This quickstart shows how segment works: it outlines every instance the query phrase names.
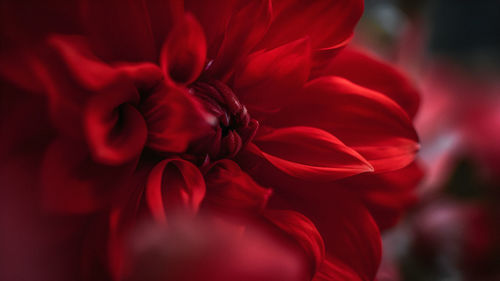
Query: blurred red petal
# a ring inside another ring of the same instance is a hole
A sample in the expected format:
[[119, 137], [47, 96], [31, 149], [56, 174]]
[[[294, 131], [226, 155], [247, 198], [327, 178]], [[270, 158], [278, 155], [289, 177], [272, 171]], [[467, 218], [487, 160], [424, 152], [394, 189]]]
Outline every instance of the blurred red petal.
[[323, 263], [320, 269], [313, 279], [312, 281], [363, 281], [359, 275], [351, 268], [342, 263], [338, 259], [334, 259], [328, 256]]
[[199, 75], [205, 66], [206, 52], [206, 43], [202, 28], [193, 16], [189, 14], [185, 16], [184, 20], [180, 20], [171, 32], [161, 51], [160, 63], [165, 76], [171, 79], [176, 83], [186, 85], [192, 83]]
[[367, 206], [381, 231], [387, 230], [395, 225], [399, 220], [403, 213], [409, 209], [417, 200], [417, 188], [423, 177], [423, 173], [422, 169], [416, 161], [402, 169], [385, 173], [366, 175], [359, 175], [343, 180], [340, 184], [344, 185], [359, 194], [359, 196]]
[[146, 184], [146, 201], [153, 216], [158, 222], [167, 222], [167, 216], [180, 212], [191, 215], [196, 213], [205, 195], [205, 183], [202, 175], [198, 168], [191, 163], [181, 159], [168, 159], [160, 162], [151, 171]]
[[275, 225], [294, 239], [301, 247], [305, 252], [311, 263], [312, 272], [316, 272], [321, 266], [323, 262], [325, 254], [325, 248], [323, 240], [320, 234], [312, 222], [308, 218], [297, 212], [285, 210], [267, 210], [264, 215], [269, 220]]
[[165, 38], [174, 21], [182, 12], [182, 3], [176, 0], [168, 1], [139, 1], [135, 0], [121, 1], [92, 1], [84, 0], [80, 2], [80, 13], [83, 27], [93, 49], [100, 57], [106, 60], [131, 61], [157, 61], [159, 53], [159, 46]]
[[141, 102], [140, 109], [143, 114], [148, 126], [148, 135], [147, 146], [155, 150], [163, 152], [185, 152], [191, 143], [201, 138], [213, 134], [212, 126], [215, 121], [214, 117], [206, 113], [201, 104], [191, 95], [186, 90], [168, 85], [163, 82], [155, 87], [149, 94], [145, 96]]
[[55, 212], [68, 213], [89, 213], [101, 208], [108, 203], [115, 188], [125, 183], [132, 173], [135, 166], [135, 162], [120, 166], [105, 166], [94, 162], [85, 145], [74, 140], [59, 138], [54, 141], [47, 149], [43, 162], [41, 164], [42, 205], [47, 210]]

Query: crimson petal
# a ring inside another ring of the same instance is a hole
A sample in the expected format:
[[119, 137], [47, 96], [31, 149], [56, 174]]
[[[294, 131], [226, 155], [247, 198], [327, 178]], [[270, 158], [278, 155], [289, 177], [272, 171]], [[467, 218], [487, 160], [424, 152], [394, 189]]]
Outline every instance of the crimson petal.
[[234, 76], [234, 88], [243, 104], [252, 112], [252, 116], [256, 117], [256, 112], [263, 112], [276, 111], [283, 104], [283, 100], [290, 99], [302, 86], [308, 78], [311, 66], [311, 56], [310, 43], [308, 38], [303, 38], [268, 51], [261, 50], [253, 53], [248, 56], [243, 64], [239, 67]]
[[259, 45], [259, 47], [266, 48], [272, 48], [295, 40], [305, 36], [309, 36], [314, 51], [318, 50], [333, 49], [337, 49], [345, 45], [352, 36], [353, 30], [363, 11], [364, 1], [360, 0], [338, 0], [334, 1], [330, 0], [309, 1], [305, 0], [272, 0], [273, 10], [275, 18], [265, 37]]
[[297, 212], [286, 210], [269, 210], [264, 213], [265, 218], [272, 222], [276, 226], [289, 235], [298, 243], [306, 253], [312, 265], [313, 272], [316, 272], [320, 267], [323, 262], [325, 254], [325, 248], [323, 240], [320, 234], [312, 222], [305, 216]]
[[334, 136], [325, 131], [316, 128], [308, 127], [289, 127], [278, 129], [271, 129], [266, 132], [261, 132], [254, 140], [255, 145], [250, 145], [249, 150], [267, 160], [280, 170], [294, 177], [315, 181], [329, 181], [373, 170], [370, 164], [360, 155], [355, 151], [344, 144]]
[[220, 80], [226, 80], [231, 72], [235, 70], [232, 68], [248, 55], [252, 49], [261, 39], [265, 34], [271, 21], [271, 16], [272, 10], [270, 0], [259, 0], [255, 1], [251, 1], [237, 12], [233, 13], [225, 32], [223, 41], [216, 57], [210, 67], [210, 72], [213, 77], [217, 77]]
[[274, 127], [303, 126], [308, 126], [320, 128], [334, 135], [347, 145], [358, 152], [374, 166], [376, 172], [382, 172], [400, 169], [412, 162], [419, 148], [417, 135], [410, 119], [404, 110], [393, 100], [382, 94], [360, 86], [340, 77], [328, 76], [313, 80], [305, 86], [303, 93], [280, 111], [267, 118], [264, 124]]
[[271, 190], [263, 188], [253, 181], [250, 176], [242, 171], [236, 163], [228, 159], [224, 159], [213, 163], [205, 175], [205, 179], [207, 187], [207, 192], [206, 197], [203, 203], [206, 207], [213, 209], [220, 209], [229, 213], [242, 212], [252, 214], [258, 213], [264, 208], [271, 193]]
[[205, 183], [202, 175], [198, 168], [191, 163], [181, 159], [166, 159], [157, 164], [150, 173], [146, 185], [146, 201], [154, 218], [161, 223], [167, 222], [167, 212], [173, 213], [182, 212], [188, 214], [194, 214], [198, 211], [200, 204], [204, 197], [205, 193]]
[[398, 69], [391, 65], [375, 58], [355, 48], [346, 48], [335, 57], [323, 71], [322, 75], [333, 75], [343, 77], [357, 84], [367, 88], [375, 90], [386, 95], [398, 103], [408, 114], [412, 119], [415, 115], [418, 108], [420, 99], [419, 94], [409, 79], [402, 74]]
[[186, 85], [192, 83], [200, 74], [205, 64], [206, 54], [206, 43], [202, 28], [193, 16], [189, 14], [184, 19], [180, 21], [171, 32], [161, 51], [160, 63], [164, 72], [165, 76], [177, 83]]

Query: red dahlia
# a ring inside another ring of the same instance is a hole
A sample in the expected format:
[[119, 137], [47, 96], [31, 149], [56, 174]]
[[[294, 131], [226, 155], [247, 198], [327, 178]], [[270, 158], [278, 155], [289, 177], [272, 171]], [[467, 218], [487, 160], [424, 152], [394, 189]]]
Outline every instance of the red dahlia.
[[[36, 242], [16, 248], [30, 272], [22, 272], [20, 263], [12, 260], [9, 274], [41, 279], [142, 280], [374, 280], [380, 259], [380, 232], [394, 224], [402, 211], [413, 201], [413, 190], [421, 175], [413, 161], [419, 145], [412, 121], [418, 106], [418, 95], [409, 82], [393, 68], [351, 48], [344, 49], [364, 8], [362, 0], [332, 0], [316, 1], [294, 0], [219, 1], [173, 0], [87, 1], [81, 0], [39, 4], [2, 0], [0, 76], [2, 83], [0, 154], [4, 160], [0, 167], [0, 178], [5, 211], [21, 213], [5, 220], [5, 225], [24, 219], [25, 225], [12, 228], [11, 234], [27, 231], [40, 234]], [[28, 254], [30, 248], [40, 249], [40, 257]], [[50, 265], [39, 267], [40, 261], [50, 256]], [[19, 241], [13, 234], [4, 241]]]

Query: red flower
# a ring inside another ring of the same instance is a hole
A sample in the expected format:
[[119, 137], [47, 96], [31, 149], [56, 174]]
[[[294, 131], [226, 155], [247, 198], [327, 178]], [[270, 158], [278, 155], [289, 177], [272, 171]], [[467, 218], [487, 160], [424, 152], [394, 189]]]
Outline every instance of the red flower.
[[[100, 214], [108, 218], [101, 233], [98, 223], [85, 232], [84, 264], [89, 278], [96, 279], [103, 256], [108, 256], [113, 279], [143, 277], [141, 253], [126, 249], [123, 244], [143, 220], [151, 219], [160, 224], [170, 224], [179, 215], [219, 218], [248, 232], [262, 233], [241, 243], [262, 249], [253, 258], [280, 257], [291, 249], [297, 254], [285, 254], [305, 268], [306, 274], [283, 272], [282, 280], [291, 274], [300, 280], [373, 280], [380, 260], [380, 231], [392, 225], [399, 214], [413, 199], [412, 190], [420, 176], [418, 167], [412, 163], [419, 144], [412, 123], [419, 97], [405, 78], [394, 69], [355, 50], [339, 51], [348, 43], [364, 3], [359, 0], [316, 1], [289, 0], [285, 1], [172, 1], [78, 1], [37, 8], [9, 1], [2, 4], [2, 36], [7, 42], [2, 48], [0, 73], [2, 78], [2, 133], [1, 154], [21, 162], [17, 167], [1, 167], [1, 179], [9, 189], [17, 185], [35, 187], [44, 209], [66, 214]], [[204, 279], [233, 280], [235, 275], [216, 260]], [[241, 273], [258, 279], [277, 274], [267, 266]], [[197, 259], [175, 260], [167, 248], [165, 266], [174, 266], [178, 262], [193, 262]], [[240, 259], [243, 251], [219, 255], [224, 259]], [[138, 271], [128, 271], [124, 264], [130, 260], [138, 262]], [[37, 175], [26, 183], [19, 179], [21, 172]], [[15, 200], [26, 203], [31, 195], [21, 193]], [[108, 254], [95, 253], [93, 249], [109, 248]], [[187, 272], [184, 278], [200, 278]], [[239, 232], [229, 231], [231, 237], [239, 236]], [[35, 13], [35, 20], [24, 16]], [[177, 243], [169, 237], [166, 243]]]

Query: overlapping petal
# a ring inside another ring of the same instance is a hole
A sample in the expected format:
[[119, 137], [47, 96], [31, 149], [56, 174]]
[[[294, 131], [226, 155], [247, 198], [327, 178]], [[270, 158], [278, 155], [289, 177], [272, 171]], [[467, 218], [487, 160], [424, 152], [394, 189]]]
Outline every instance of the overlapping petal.
[[159, 48], [177, 19], [181, 16], [183, 11], [182, 2], [174, 0], [170, 1], [161, 1], [153, 0], [143, 1], [137, 0], [117, 1], [113, 0], [109, 1], [93, 1], [81, 0], [79, 4], [80, 15], [83, 28], [93, 50], [102, 58], [106, 60], [121, 61], [157, 61], [159, 53]]
[[207, 187], [207, 193], [203, 205], [208, 208], [230, 213], [244, 213], [252, 215], [258, 214], [264, 208], [271, 193], [271, 190], [259, 186], [249, 175], [242, 171], [236, 163], [228, 159], [224, 159], [213, 163], [205, 174], [205, 179]]
[[288, 100], [294, 96], [306, 81], [308, 79], [311, 66], [311, 59], [310, 40], [307, 38], [303, 38], [267, 51], [261, 50], [250, 54], [235, 73], [233, 86], [239, 97], [241, 102], [249, 109], [252, 115], [256, 117], [263, 113], [276, 111], [284, 104], [283, 100]]
[[315, 225], [325, 241], [327, 256], [340, 262], [338, 266], [347, 268], [344, 270], [355, 272], [363, 280], [374, 280], [381, 258], [381, 243], [379, 230], [370, 213], [364, 205], [353, 193], [333, 184], [314, 185], [279, 179], [281, 183], [275, 182], [276, 190], [275, 196], [280, 197], [288, 203], [290, 207], [307, 216]]
[[153, 216], [156, 220], [163, 223], [167, 223], [167, 213], [174, 214], [181, 212], [185, 214], [193, 215], [197, 212], [205, 194], [205, 183], [202, 175], [198, 168], [191, 163], [181, 159], [166, 159], [157, 164], [150, 173], [146, 185], [146, 201]]
[[306, 255], [309, 260], [313, 274], [320, 268], [323, 262], [325, 254], [325, 248], [323, 239], [314, 225], [308, 218], [297, 212], [285, 210], [267, 210], [263, 216], [270, 221], [280, 229], [294, 239], [301, 247], [305, 251]]
[[254, 145], [249, 145], [249, 151], [267, 160], [278, 169], [293, 177], [315, 181], [329, 181], [365, 172], [369, 172], [373, 170], [370, 164], [360, 155], [354, 150], [347, 146], [334, 136], [325, 131], [311, 127], [304, 127], [299, 126], [277, 129], [270, 129], [266, 132], [261, 130], [254, 140]]
[[414, 162], [404, 168], [395, 171], [377, 174], [368, 175], [359, 175], [343, 180], [339, 183], [356, 192], [366, 205], [377, 223], [378, 227], [382, 231], [386, 230], [395, 225], [403, 214], [408, 209], [417, 201], [416, 189], [423, 176], [423, 171], [418, 162]]
[[363, 11], [364, 1], [358, 0], [322, 0], [318, 1], [296, 0], [274, 0], [273, 3], [274, 20], [269, 30], [259, 46], [265, 48], [272, 48], [295, 40], [307, 36], [310, 38], [313, 50], [337, 49], [343, 46], [352, 35], [353, 30]]
[[328, 76], [313, 80], [306, 85], [301, 95], [291, 102], [279, 112], [265, 120], [264, 124], [274, 127], [305, 126], [320, 128], [339, 138], [345, 144], [358, 152], [373, 165], [375, 172], [381, 172], [399, 169], [407, 165], [413, 160], [418, 149], [418, 138], [410, 119], [404, 110], [394, 101], [381, 93], [365, 88], [339, 77]]
[[166, 78], [173, 80], [176, 83], [187, 85], [194, 81], [199, 76], [205, 65], [206, 53], [206, 43], [202, 28], [193, 16], [189, 14], [182, 20], [180, 20], [169, 35], [161, 50], [160, 63]]
[[376, 91], [386, 95], [398, 103], [407, 113], [412, 118], [414, 118], [418, 108], [420, 100], [418, 92], [411, 81], [397, 69], [391, 65], [375, 58], [375, 57], [353, 47], [349, 47], [338, 54], [329, 64], [327, 68], [317, 75], [333, 75], [343, 77], [359, 85]]
[[224, 34], [224, 38], [218, 51], [217, 55], [210, 66], [209, 72], [211, 76], [218, 77], [219, 80], [226, 80], [239, 62], [243, 60], [265, 35], [272, 19], [272, 8], [270, 0], [259, 0], [247, 2], [239, 11], [233, 13], [227, 26]]

